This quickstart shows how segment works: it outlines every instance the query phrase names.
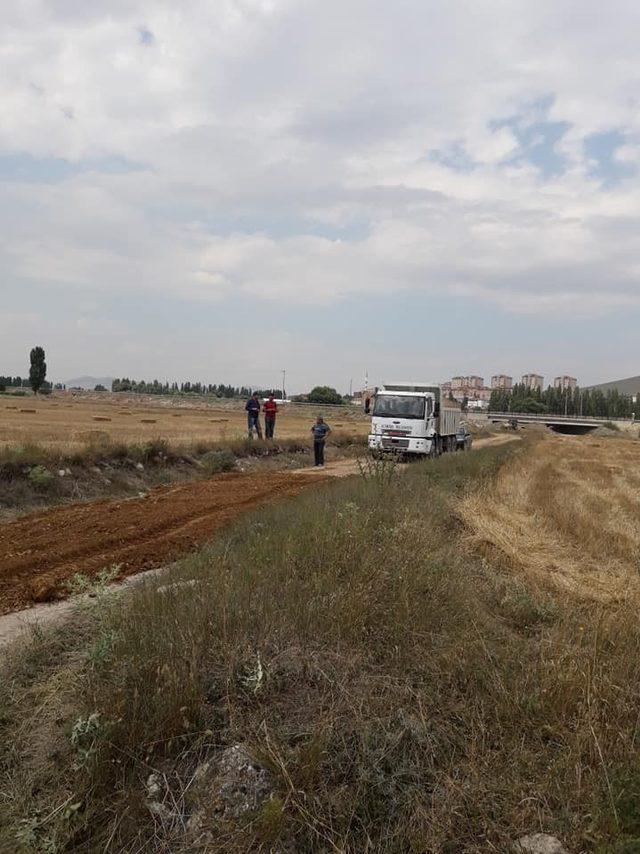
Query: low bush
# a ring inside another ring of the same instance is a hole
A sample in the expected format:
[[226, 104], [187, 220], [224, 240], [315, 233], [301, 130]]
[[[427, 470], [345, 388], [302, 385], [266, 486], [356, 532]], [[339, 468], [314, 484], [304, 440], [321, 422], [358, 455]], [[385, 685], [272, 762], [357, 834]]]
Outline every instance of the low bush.
[[167, 440], [163, 438], [157, 438], [144, 443], [141, 447], [140, 451], [143, 461], [147, 461], [166, 458], [169, 454], [169, 444]]
[[40, 465], [36, 465], [29, 470], [28, 477], [29, 482], [38, 489], [45, 490], [51, 487], [55, 480], [55, 475], [44, 467]]
[[229, 450], [217, 450], [210, 451], [203, 455], [200, 461], [203, 467], [208, 474], [214, 474], [233, 470], [236, 465], [236, 459], [233, 453]]

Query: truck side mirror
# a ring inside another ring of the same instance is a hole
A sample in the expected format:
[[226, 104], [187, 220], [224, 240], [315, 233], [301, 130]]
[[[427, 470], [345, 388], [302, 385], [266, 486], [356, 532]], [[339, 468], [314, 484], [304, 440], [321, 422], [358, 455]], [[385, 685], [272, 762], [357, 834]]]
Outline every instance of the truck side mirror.
[[370, 398], [367, 397], [365, 400], [364, 410], [365, 414], [369, 414], [370, 412], [370, 402], [371, 404]]
[[436, 401], [434, 405], [434, 417], [439, 417], [440, 410], [440, 406], [438, 401]]

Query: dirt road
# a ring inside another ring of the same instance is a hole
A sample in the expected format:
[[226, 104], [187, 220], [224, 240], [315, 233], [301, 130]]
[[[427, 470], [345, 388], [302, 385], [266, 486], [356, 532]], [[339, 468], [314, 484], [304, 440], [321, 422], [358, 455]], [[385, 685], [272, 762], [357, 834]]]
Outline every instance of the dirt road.
[[0, 615], [29, 606], [34, 602], [49, 601], [66, 596], [66, 583], [76, 572], [91, 577], [107, 566], [120, 565], [120, 578], [165, 564], [202, 544], [224, 525], [248, 510], [272, 501], [295, 496], [318, 481], [318, 476], [305, 473], [278, 472], [256, 474], [228, 473], [206, 480], [175, 486], [156, 487], [144, 498], [69, 505], [26, 516], [0, 526]]

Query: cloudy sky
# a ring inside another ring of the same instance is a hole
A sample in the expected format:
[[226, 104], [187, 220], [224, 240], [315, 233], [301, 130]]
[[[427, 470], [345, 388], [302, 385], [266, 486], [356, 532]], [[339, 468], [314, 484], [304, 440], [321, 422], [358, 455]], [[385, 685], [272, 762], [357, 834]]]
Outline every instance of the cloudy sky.
[[25, 373], [30, 346], [45, 345], [52, 378], [63, 379], [83, 373], [274, 384], [286, 367], [292, 391], [327, 382], [344, 390], [368, 371], [371, 380], [445, 378], [454, 373], [572, 373], [586, 383], [640, 373], [640, 53], [640, 3], [625, 0], [324, 0], [4, 0], [0, 14], [0, 373]]

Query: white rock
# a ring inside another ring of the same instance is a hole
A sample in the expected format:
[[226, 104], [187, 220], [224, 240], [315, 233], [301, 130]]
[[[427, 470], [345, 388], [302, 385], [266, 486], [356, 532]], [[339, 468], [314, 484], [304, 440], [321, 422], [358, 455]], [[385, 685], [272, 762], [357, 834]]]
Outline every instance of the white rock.
[[155, 816], [163, 821], [171, 821], [176, 818], [175, 813], [161, 800], [166, 794], [166, 788], [162, 776], [158, 773], [154, 772], [148, 776], [145, 786], [146, 794], [146, 804], [149, 811]]
[[60, 478], [61, 476], [61, 478], [66, 476], [66, 470], [64, 469], [59, 469], [57, 473]]
[[514, 845], [514, 851], [517, 854], [568, 854], [567, 850], [562, 844], [558, 838], [544, 833], [537, 833], [521, 837]]
[[248, 812], [256, 810], [273, 794], [275, 782], [271, 773], [252, 758], [243, 745], [237, 744], [223, 751], [219, 759], [217, 787], [218, 797], [222, 803], [224, 813], [228, 816], [238, 817]]
[[137, 470], [142, 471], [144, 470], [144, 466], [142, 463], [138, 462], [135, 467]]
[[159, 773], [153, 772], [148, 776], [145, 787], [147, 799], [157, 799], [163, 792], [164, 787], [161, 775]]
[[198, 582], [194, 579], [176, 582], [171, 584], [162, 585], [157, 588], [157, 592], [164, 594], [174, 590], [186, 587], [195, 587]]

